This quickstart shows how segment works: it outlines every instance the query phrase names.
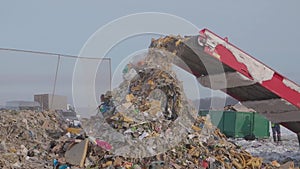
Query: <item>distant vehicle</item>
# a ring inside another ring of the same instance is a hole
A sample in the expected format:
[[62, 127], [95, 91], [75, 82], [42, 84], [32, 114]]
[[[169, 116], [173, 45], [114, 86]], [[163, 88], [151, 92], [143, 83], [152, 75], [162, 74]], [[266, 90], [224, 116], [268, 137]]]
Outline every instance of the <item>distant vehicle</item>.
[[75, 111], [73, 110], [59, 110], [55, 111], [58, 113], [60, 119], [64, 122], [70, 126], [68, 127], [81, 127], [81, 124]]
[[62, 119], [62, 120], [67, 121], [69, 121], [78, 120], [76, 112], [72, 110], [58, 110], [57, 112]]

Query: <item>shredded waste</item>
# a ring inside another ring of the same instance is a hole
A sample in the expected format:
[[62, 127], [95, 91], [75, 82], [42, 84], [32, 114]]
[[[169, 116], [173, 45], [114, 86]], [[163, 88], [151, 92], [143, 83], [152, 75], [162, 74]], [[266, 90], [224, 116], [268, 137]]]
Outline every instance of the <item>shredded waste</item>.
[[59, 119], [54, 112], [42, 112], [22, 111], [23, 112], [1, 111], [1, 126], [0, 167], [4, 169], [17, 168], [52, 168], [56, 165], [59, 168], [112, 168], [173, 168], [177, 169], [184, 168], [277, 168], [285, 166], [288, 168], [294, 168], [292, 161], [282, 165], [275, 161], [268, 164], [264, 164], [261, 158], [253, 156], [238, 146], [231, 142], [227, 141], [226, 137], [204, 117], [198, 117], [185, 138], [177, 145], [165, 152], [151, 157], [139, 158], [128, 158], [111, 154], [112, 147], [109, 143], [90, 136], [86, 136], [85, 133], [77, 134], [77, 132], [67, 132], [68, 127], [64, 124], [60, 123]]
[[[117, 169], [156, 169], [160, 168], [171, 169], [223, 168], [230, 169], [234, 168], [238, 169], [247, 168], [257, 169], [262, 168], [295, 168], [293, 161], [285, 164], [279, 164], [276, 160], [269, 163], [264, 163], [262, 158], [253, 156], [241, 147], [230, 141], [216, 127], [211, 124], [209, 117], [200, 117], [184, 94], [182, 84], [177, 78], [172, 68], [172, 63], [181, 61], [175, 54], [164, 50], [156, 50], [151, 48], [146, 54], [144, 59], [135, 63], [128, 63], [123, 72], [124, 81], [115, 90], [104, 93], [99, 108], [99, 113], [89, 118], [81, 118], [82, 125], [72, 125], [60, 119], [56, 112], [12, 111], [1, 111], [0, 122], [1, 127], [0, 162], [0, 167], [4, 169], [20, 168], [24, 169], [39, 168], [56, 168], [60, 169], [75, 168], [97, 169], [102, 168]], [[170, 42], [180, 45], [180, 37], [167, 37], [152, 42], [152, 47]]]
[[67, 132], [68, 126], [60, 121], [54, 112], [43, 112], [23, 111], [19, 112], [11, 111], [1, 111], [1, 126], [0, 167], [4, 169], [21, 168], [27, 169], [36, 168], [87, 168], [133, 168], [137, 169], [142, 168], [173, 168], [177, 169], [184, 168], [281, 168], [294, 168], [293, 162], [288, 162], [282, 165], [275, 161], [268, 163], [263, 163], [263, 159], [253, 156], [232, 142], [227, 141], [227, 138], [216, 128], [210, 123], [208, 117], [198, 117], [186, 136], [180, 143], [169, 150], [151, 157], [139, 158], [130, 158], [114, 155], [111, 151], [112, 147], [109, 143], [85, 134], [85, 132]]

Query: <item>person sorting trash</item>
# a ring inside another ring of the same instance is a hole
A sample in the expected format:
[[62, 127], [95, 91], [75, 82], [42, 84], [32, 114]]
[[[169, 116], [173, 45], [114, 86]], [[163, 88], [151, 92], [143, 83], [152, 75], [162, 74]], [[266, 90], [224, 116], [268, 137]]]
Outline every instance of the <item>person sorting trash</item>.
[[271, 125], [272, 131], [273, 140], [276, 144], [277, 143], [281, 142], [281, 138], [280, 125], [279, 123], [273, 123], [272, 121]]

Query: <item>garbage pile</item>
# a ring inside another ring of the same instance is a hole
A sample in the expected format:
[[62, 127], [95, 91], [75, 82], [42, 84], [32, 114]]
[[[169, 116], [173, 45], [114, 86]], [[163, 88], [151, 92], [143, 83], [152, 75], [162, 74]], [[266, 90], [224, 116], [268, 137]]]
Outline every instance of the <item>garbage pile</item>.
[[[99, 146], [107, 151], [98, 153], [94, 149], [88, 158], [92, 167], [113, 168], [172, 168], [176, 169], [185, 168], [274, 168], [278, 167], [278, 163], [270, 164], [264, 164], [262, 158], [254, 157], [240, 147], [231, 142], [227, 141], [226, 137], [214, 126], [210, 122], [206, 117], [198, 117], [196, 112], [185, 96], [181, 84], [172, 70], [172, 64], [174, 61], [174, 53], [159, 50], [159, 51], [150, 48], [144, 59], [135, 64], [129, 63], [125, 68], [123, 72], [124, 80], [117, 89], [111, 92], [110, 91], [103, 95], [103, 102], [99, 107], [99, 114], [83, 122], [83, 125], [88, 135], [95, 137], [105, 145]], [[103, 155], [96, 159], [95, 154], [101, 154]], [[176, 63], [181, 59], [176, 58]], [[170, 39], [166, 41], [172, 41], [172, 37]]]
[[49, 144], [54, 141], [59, 139], [63, 135], [64, 131], [64, 125], [60, 123], [57, 117], [54, 113], [46, 112], [23, 111], [19, 112], [15, 111], [0, 111], [0, 123], [1, 129], [0, 136], [0, 168], [42, 168], [46, 167], [51, 168], [52, 165], [51, 160], [56, 156], [47, 150], [50, 150]]
[[[198, 117], [197, 112], [188, 100], [183, 91], [182, 83], [178, 80], [172, 66], [173, 61], [181, 62], [173, 53], [162, 50], [149, 49], [143, 60], [127, 64], [123, 71], [124, 80], [117, 88], [102, 95], [98, 113], [88, 119], [81, 119], [81, 126], [71, 126], [60, 119], [55, 112], [9, 111], [1, 111], [0, 122], [1, 127], [0, 162], [0, 168], [54, 168], [58, 169], [75, 168], [83, 168], [96, 169], [100, 168], [121, 169], [154, 169], [163, 168], [167, 169], [200, 168], [224, 168], [228, 169], [235, 168], [239, 169], [246, 168], [279, 168], [280, 164], [276, 163], [264, 164], [262, 158], [254, 157], [240, 147], [231, 142], [214, 126], [210, 122], [209, 117]], [[176, 45], [181, 43], [174, 38], [152, 41], [152, 47], [160, 45], [170, 41]], [[286, 168], [294, 168], [293, 163], [288, 163]]]
[[113, 147], [108, 143], [97, 138], [87, 136], [78, 128], [71, 128], [57, 120], [57, 115], [53, 112], [40, 112], [24, 111], [20, 112], [8, 111], [1, 111], [1, 126], [0, 167], [4, 169], [22, 168], [26, 169], [33, 168], [57, 168], [61, 169], [68, 168], [76, 169], [81, 168], [125, 168], [127, 169], [132, 168], [136, 169], [147, 168], [173, 168], [177, 169], [184, 168], [280, 168], [294, 168], [292, 161], [282, 166], [275, 161], [269, 164], [263, 164], [261, 158], [253, 157], [235, 144], [227, 141], [225, 136], [208, 121], [210, 120], [205, 117], [198, 117], [194, 124], [188, 132], [187, 136], [177, 145], [165, 152], [150, 157], [140, 158], [131, 158], [115, 155], [111, 153]]
[[263, 167], [262, 159], [258, 157], [253, 157], [248, 153], [233, 143], [226, 141], [226, 137], [217, 129], [208, 122], [205, 117], [199, 117], [195, 123], [187, 133], [189, 134], [177, 145], [165, 152], [151, 157], [139, 158], [126, 158], [119, 156], [105, 156], [95, 165], [105, 167], [109, 166], [129, 168], [173, 168], [177, 169], [182, 168], [223, 168], [221, 167], [230, 168], [259, 168]]
[[93, 117], [86, 122], [82, 123], [88, 135], [96, 137], [106, 141], [113, 145], [113, 154], [133, 158], [141, 158], [153, 156], [166, 151], [178, 144], [186, 134], [186, 130], [192, 125], [197, 115], [196, 111], [191, 107], [182, 90], [182, 84], [177, 79], [175, 73], [171, 71], [171, 57], [166, 53], [151, 50], [142, 61], [138, 61], [136, 64], [131, 63], [127, 65], [123, 72], [124, 80], [117, 89], [107, 93], [103, 96], [103, 103], [99, 106], [100, 113]]

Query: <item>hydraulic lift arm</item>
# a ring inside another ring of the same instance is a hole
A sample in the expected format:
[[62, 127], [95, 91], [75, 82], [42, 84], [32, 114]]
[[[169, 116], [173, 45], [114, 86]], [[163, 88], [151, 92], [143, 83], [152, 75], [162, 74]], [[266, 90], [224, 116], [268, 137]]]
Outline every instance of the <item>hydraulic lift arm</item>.
[[207, 29], [204, 29], [199, 32], [199, 35], [181, 38], [168, 36], [157, 40], [152, 41], [150, 47], [155, 48], [162, 48], [174, 53], [184, 61], [185, 65], [179, 64], [177, 65], [193, 74], [203, 86], [216, 90], [220, 90], [240, 101], [244, 105], [255, 110], [263, 115], [271, 121], [280, 123], [295, 133], [300, 133], [300, 86], [280, 74], [254, 58], [245, 52], [228, 42], [228, 38], [222, 38]]

